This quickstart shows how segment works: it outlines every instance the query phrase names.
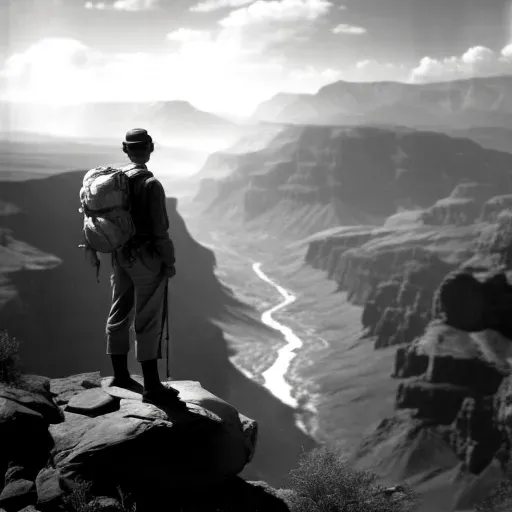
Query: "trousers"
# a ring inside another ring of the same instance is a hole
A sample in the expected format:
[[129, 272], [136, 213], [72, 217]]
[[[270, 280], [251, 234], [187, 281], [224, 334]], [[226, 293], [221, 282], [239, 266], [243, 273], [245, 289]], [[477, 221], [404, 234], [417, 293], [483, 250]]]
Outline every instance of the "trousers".
[[150, 253], [145, 247], [133, 251], [132, 257], [128, 258], [118, 253], [112, 259], [113, 272], [111, 276], [112, 294], [111, 307], [106, 324], [107, 346], [107, 355], [125, 355], [129, 353], [130, 347], [130, 328], [133, 323], [135, 334], [135, 356], [138, 362], [162, 358], [161, 340], [162, 336], [162, 320], [167, 278], [162, 272], [162, 260], [158, 255]]

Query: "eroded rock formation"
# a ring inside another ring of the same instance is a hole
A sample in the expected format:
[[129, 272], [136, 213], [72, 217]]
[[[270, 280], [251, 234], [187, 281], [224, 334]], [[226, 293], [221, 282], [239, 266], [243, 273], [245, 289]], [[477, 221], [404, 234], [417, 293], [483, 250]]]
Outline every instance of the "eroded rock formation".
[[[339, 291], [346, 291], [348, 300], [363, 306], [362, 323], [366, 335], [375, 337], [375, 347], [379, 348], [402, 343], [409, 343], [421, 334], [432, 317], [432, 303], [436, 290], [443, 279], [456, 265], [444, 261], [433, 252], [418, 245], [401, 247], [397, 230], [362, 228], [357, 231], [310, 242], [305, 261], [315, 268], [326, 270], [328, 278], [337, 282]], [[389, 239], [397, 241], [386, 243]]]
[[[457, 470], [459, 475], [470, 475], [463, 478], [478, 478], [491, 468], [504, 468], [510, 457], [512, 445], [512, 404], [511, 368], [508, 360], [512, 354], [510, 319], [512, 315], [511, 286], [502, 272], [479, 279], [467, 270], [449, 273], [439, 287], [434, 300], [433, 316], [438, 318], [429, 323], [425, 332], [414, 341], [397, 349], [393, 377], [400, 379], [395, 404], [397, 411], [395, 420], [409, 415], [405, 425], [412, 439], [437, 438], [436, 444], [443, 443], [443, 461], [452, 460], [446, 470]], [[363, 451], [370, 445], [374, 448], [382, 442], [387, 423], [382, 423], [362, 447]], [[403, 447], [395, 446], [406, 458], [414, 456]], [[394, 295], [397, 287], [386, 286], [382, 290]], [[457, 500], [471, 501], [461, 489]], [[495, 485], [503, 473], [497, 473], [490, 481]], [[489, 492], [492, 486], [488, 481], [482, 492]], [[480, 491], [478, 498], [483, 499]]]
[[484, 205], [489, 198], [497, 193], [497, 189], [492, 185], [487, 183], [469, 182], [464, 182], [457, 185], [452, 192], [450, 196], [439, 200], [432, 206], [423, 212], [421, 219], [425, 224], [438, 225], [446, 225], [450, 224], [459, 225], [467, 225], [471, 224], [477, 220], [481, 214]]

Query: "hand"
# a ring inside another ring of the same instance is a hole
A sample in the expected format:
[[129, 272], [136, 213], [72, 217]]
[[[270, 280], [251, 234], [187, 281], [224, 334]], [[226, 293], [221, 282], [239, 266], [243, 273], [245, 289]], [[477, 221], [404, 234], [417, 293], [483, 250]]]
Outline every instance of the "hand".
[[174, 265], [170, 266], [167, 266], [163, 268], [163, 273], [167, 278], [171, 278], [175, 276], [176, 274], [176, 270]]

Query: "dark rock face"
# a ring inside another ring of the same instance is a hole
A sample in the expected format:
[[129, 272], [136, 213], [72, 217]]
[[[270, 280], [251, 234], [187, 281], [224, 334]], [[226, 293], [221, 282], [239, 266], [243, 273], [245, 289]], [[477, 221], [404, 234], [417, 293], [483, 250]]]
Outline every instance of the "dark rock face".
[[483, 286], [471, 273], [456, 271], [445, 278], [441, 284], [437, 292], [436, 301], [436, 310], [438, 314], [443, 315], [447, 324], [464, 331], [474, 332], [484, 330], [484, 309], [486, 306], [484, 299]]
[[495, 457], [499, 458], [501, 449], [505, 447], [507, 452], [510, 447], [510, 442], [504, 425], [498, 422], [495, 396], [487, 396], [474, 398], [466, 397], [452, 425], [453, 429], [448, 438], [450, 443], [462, 460], [465, 467], [470, 473], [478, 474], [486, 468]]
[[444, 383], [449, 382], [453, 385], [472, 389], [475, 393], [483, 395], [494, 395], [498, 390], [504, 376], [491, 365], [478, 359], [460, 359], [450, 356], [443, 357], [436, 357], [433, 361], [431, 370], [429, 374], [429, 381], [433, 383]]
[[512, 287], [509, 283], [506, 275], [502, 272], [495, 273], [489, 276], [482, 281], [477, 280], [469, 271], [456, 271], [446, 276], [436, 294], [434, 308], [436, 316], [442, 316], [447, 324], [465, 331], [472, 332], [482, 331], [486, 329], [491, 329], [500, 333], [507, 338], [512, 339]]
[[399, 409], [415, 409], [417, 418], [432, 420], [435, 424], [448, 425], [453, 422], [463, 401], [467, 396], [473, 394], [471, 389], [449, 384], [436, 384], [419, 380], [415, 380], [407, 383], [401, 383], [397, 391], [396, 406]]
[[429, 356], [426, 354], [419, 354], [416, 350], [411, 347], [399, 347], [396, 352], [394, 372], [392, 376], [398, 378], [406, 378], [414, 376], [421, 376], [427, 371], [429, 364]]

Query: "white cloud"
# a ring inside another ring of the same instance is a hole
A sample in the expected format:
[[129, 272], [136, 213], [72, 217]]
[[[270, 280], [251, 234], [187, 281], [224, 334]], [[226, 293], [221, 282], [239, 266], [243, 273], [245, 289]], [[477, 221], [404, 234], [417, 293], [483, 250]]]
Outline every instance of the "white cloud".
[[421, 59], [419, 63], [411, 72], [409, 78], [411, 82], [427, 82], [459, 79], [477, 76], [483, 76], [499, 74], [508, 74], [512, 72], [512, 45], [508, 45], [502, 49], [499, 53], [483, 46], [477, 46], [470, 48], [463, 54], [459, 56], [452, 56], [441, 59], [432, 58], [428, 56]]
[[367, 30], [363, 27], [346, 24], [340, 24], [335, 27], [331, 30], [335, 34], [360, 35], [366, 34]]
[[366, 59], [356, 63], [353, 69], [347, 73], [352, 81], [405, 81], [411, 69], [405, 66], [406, 65], [387, 62], [382, 62], [372, 59]]
[[184, 43], [195, 42], [200, 41], [209, 40], [209, 33], [205, 31], [201, 30], [192, 29], [186, 28], [180, 28], [167, 34], [167, 39]]
[[415, 66], [409, 67], [402, 64], [387, 62], [382, 62], [371, 59], [367, 59], [356, 63], [355, 69], [347, 71], [350, 80], [359, 81], [385, 81], [389, 80], [416, 83], [424, 83], [440, 81], [448, 81], [483, 76], [488, 76], [504, 74], [512, 74], [512, 44], [503, 48], [498, 52], [484, 46], [473, 46], [459, 56], [449, 56], [442, 58], [423, 57]]
[[150, 10], [156, 7], [160, 0], [117, 0], [112, 3], [86, 1], [84, 5], [85, 9], [92, 9], [103, 10], [110, 9], [122, 11], [128, 11], [135, 12], [147, 10]]
[[329, 0], [258, 0], [249, 6], [233, 10], [226, 16], [218, 21], [219, 31], [217, 35], [217, 40], [239, 47], [242, 52], [262, 55], [270, 50], [272, 46], [287, 43], [297, 44], [301, 41], [307, 41], [309, 37], [316, 29], [316, 22], [323, 18], [333, 5]]
[[345, 23], [341, 23], [340, 25], [336, 25], [332, 30], [333, 34], [345, 34], [355, 36], [359, 36], [367, 33], [367, 30], [363, 27], [359, 27], [355, 25], [348, 25]]
[[[326, 0], [257, 0], [249, 6], [233, 10], [217, 22], [217, 27], [213, 30], [204, 31], [186, 28], [177, 29], [167, 35], [168, 40], [180, 43], [177, 53], [183, 58], [195, 60], [202, 54], [204, 60], [210, 55], [214, 62], [245, 62], [255, 59], [261, 62], [263, 55], [267, 59], [272, 57], [272, 48], [283, 43], [296, 43], [306, 40], [315, 29], [315, 22], [325, 15], [333, 4]], [[228, 0], [232, 3], [239, 0]]]
[[332, 5], [331, 1], [325, 0], [258, 0], [249, 6], [234, 10], [225, 18], [219, 22], [222, 27], [243, 27], [271, 22], [286, 22], [291, 23], [301, 21], [311, 22], [327, 14]]
[[283, 58], [255, 58], [232, 44], [231, 40], [214, 39], [210, 34], [183, 30], [174, 31], [174, 37], [180, 44], [180, 48], [157, 54], [146, 53], [112, 54], [100, 53], [73, 39], [55, 38], [42, 40], [23, 51], [10, 56], [0, 72], [0, 84], [5, 83], [4, 98], [13, 101], [27, 101], [56, 104], [95, 101], [148, 101], [185, 99], [206, 110], [222, 110], [240, 114], [249, 114], [258, 103], [280, 91], [313, 92], [338, 77], [337, 70], [316, 68], [289, 68]]
[[91, 10], [93, 9], [102, 10], [106, 9], [106, 4], [103, 2], [95, 2], [87, 1], [89, 2], [85, 2], [84, 7], [87, 9]]
[[292, 92], [302, 92], [303, 87], [301, 87], [304, 83], [308, 83], [307, 89], [315, 91], [326, 84], [343, 79], [344, 74], [341, 70], [330, 68], [319, 69], [313, 66], [309, 66], [299, 69], [295, 69], [290, 72], [290, 76], [294, 82], [287, 91]]
[[253, 2], [255, 0], [206, 0], [196, 4], [189, 9], [192, 12], [212, 12], [220, 9], [227, 8], [236, 8], [244, 6]]

